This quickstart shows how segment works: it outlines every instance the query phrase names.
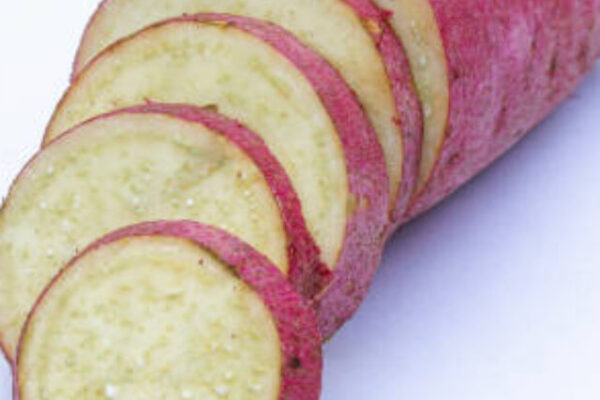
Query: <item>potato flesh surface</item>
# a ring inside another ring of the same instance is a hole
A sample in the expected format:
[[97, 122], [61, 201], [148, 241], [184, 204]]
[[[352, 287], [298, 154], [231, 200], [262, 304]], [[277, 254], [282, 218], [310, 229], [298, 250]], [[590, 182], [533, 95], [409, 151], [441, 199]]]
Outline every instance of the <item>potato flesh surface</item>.
[[242, 239], [267, 256], [285, 273], [288, 269], [287, 252], [287, 239], [279, 209], [262, 174], [247, 156], [231, 143], [198, 125], [160, 116], [130, 115], [106, 120], [99, 120], [80, 129], [43, 154], [17, 183], [0, 218], [0, 294], [0, 330], [9, 350], [14, 350], [19, 331], [34, 301], [48, 282], [75, 254], [100, 237], [119, 228], [141, 222], [159, 220], [193, 220], [219, 227]]
[[433, 10], [428, 0], [374, 0], [377, 5], [393, 12], [390, 22], [402, 43], [407, 54], [414, 79], [415, 86], [423, 108], [424, 135], [418, 184], [418, 191], [423, 190], [434, 168], [442, 147], [446, 132], [449, 109], [449, 85], [446, 59], [444, 45]]
[[358, 96], [376, 131], [384, 152], [390, 181], [391, 195], [394, 199], [402, 179], [403, 151], [400, 128], [394, 123], [396, 109], [386, 69], [376, 46], [360, 17], [343, 0], [296, 0], [292, 1], [268, 0], [154, 0], [150, 8], [144, 0], [111, 0], [103, 7], [90, 26], [79, 55], [78, 64], [82, 67], [103, 49], [120, 38], [127, 36], [153, 23], [185, 14], [212, 13], [225, 13], [244, 16], [269, 21], [283, 27], [322, 55], [335, 67]]
[[183, 23], [165, 25], [146, 32], [121, 46], [84, 73], [66, 97], [48, 132], [50, 138], [87, 118], [122, 107], [140, 104], [147, 100], [168, 103], [186, 103], [201, 106], [216, 105], [221, 113], [244, 123], [262, 137], [273, 154], [282, 164], [299, 196], [308, 229], [321, 249], [322, 259], [331, 269], [335, 266], [344, 238], [347, 220], [348, 180], [342, 146], [332, 121], [310, 83], [290, 62], [265, 43], [237, 29], [188, 21]]
[[27, 331], [20, 366], [23, 400], [61, 399], [66, 400], [103, 400], [107, 398], [135, 400], [160, 399], [203, 399], [274, 400], [278, 398], [281, 369], [281, 353], [278, 333], [269, 311], [257, 294], [235, 276], [210, 253], [184, 240], [162, 237], [124, 239], [86, 255], [56, 283], [39, 307]]

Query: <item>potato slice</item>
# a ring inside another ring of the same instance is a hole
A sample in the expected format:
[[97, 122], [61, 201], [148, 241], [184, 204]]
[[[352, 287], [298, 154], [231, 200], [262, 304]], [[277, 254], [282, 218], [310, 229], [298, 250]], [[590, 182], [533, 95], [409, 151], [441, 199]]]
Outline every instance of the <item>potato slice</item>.
[[277, 26], [241, 17], [220, 15], [204, 15], [163, 21], [119, 42], [104, 52], [81, 73], [63, 98], [47, 131], [47, 139], [87, 118], [119, 107], [138, 104], [145, 100], [186, 103], [216, 107], [225, 115], [240, 121], [261, 136], [273, 154], [284, 167], [299, 197], [308, 228], [321, 252], [321, 259], [338, 277], [340, 288], [318, 294], [328, 307], [320, 308], [324, 336], [328, 337], [355, 311], [366, 292], [378, 263], [388, 221], [388, 183], [384, 159], [374, 131], [354, 94], [335, 70], [323, 58]]
[[46, 284], [77, 251], [99, 237], [118, 228], [139, 222], [166, 219], [184, 219], [198, 221], [219, 227], [241, 238], [263, 253], [284, 273], [289, 275], [296, 288], [308, 291], [317, 284], [318, 250], [306, 229], [295, 194], [284, 172], [257, 136], [246, 129], [213, 113], [188, 107], [156, 105], [121, 111], [96, 118], [60, 137], [34, 158], [15, 182], [0, 215], [0, 293], [0, 333], [9, 357], [13, 358], [18, 334], [34, 301]]
[[63, 399], [116, 399], [143, 400], [151, 398], [178, 399], [222, 399], [269, 400], [288, 399], [317, 400], [319, 396], [321, 367], [320, 340], [314, 313], [294, 291], [280, 272], [257, 252], [222, 231], [182, 221], [144, 225], [126, 229], [101, 240], [68, 265], [50, 285], [36, 304], [21, 338], [17, 367], [18, 379], [17, 387], [21, 400]]
[[381, 12], [370, 0], [296, 0], [292, 1], [266, 0], [154, 0], [150, 8], [145, 0], [104, 0], [90, 21], [83, 38], [74, 65], [74, 76], [78, 75], [88, 62], [112, 43], [149, 25], [169, 18], [202, 13], [224, 13], [265, 20], [283, 27], [325, 57], [339, 72], [357, 94], [375, 128], [385, 156], [390, 183], [390, 199], [397, 214], [403, 212], [415, 186], [422, 126], [420, 106], [413, 87], [412, 76], [402, 47], [385, 21]]
[[389, 21], [403, 45], [409, 60], [411, 70], [414, 77], [414, 82], [421, 103], [423, 114], [423, 137], [417, 186], [415, 194], [419, 194], [425, 187], [430, 177], [441, 150], [446, 133], [449, 107], [449, 92], [446, 56], [444, 46], [435, 15], [429, 0], [373, 0], [382, 9], [389, 11]]

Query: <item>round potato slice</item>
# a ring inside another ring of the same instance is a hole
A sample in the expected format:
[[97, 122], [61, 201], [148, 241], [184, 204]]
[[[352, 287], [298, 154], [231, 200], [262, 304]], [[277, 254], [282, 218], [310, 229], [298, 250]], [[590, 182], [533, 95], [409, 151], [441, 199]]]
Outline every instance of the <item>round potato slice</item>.
[[421, 103], [423, 115], [423, 136], [417, 185], [415, 195], [419, 194], [426, 186], [440, 153], [446, 133], [449, 108], [449, 93], [447, 67], [444, 45], [437, 23], [435, 15], [429, 0], [372, 0], [389, 13], [389, 21], [405, 49], [414, 79], [414, 83]]
[[177, 399], [318, 400], [320, 391], [321, 367], [320, 337], [314, 313], [270, 262], [250, 247], [220, 230], [187, 222], [164, 222], [135, 226], [110, 235], [92, 246], [73, 261], [52, 281], [36, 304], [21, 337], [17, 366], [17, 389], [20, 400], [63, 399], [116, 399], [143, 400], [151, 398]]
[[322, 285], [316, 280], [326, 278], [319, 274], [318, 250], [303, 221], [299, 202], [285, 173], [259, 138], [247, 129], [212, 112], [187, 106], [150, 105], [103, 115], [81, 125], [57, 139], [31, 161], [15, 182], [0, 215], [0, 334], [9, 357], [13, 359], [18, 334], [33, 303], [46, 284], [74, 254], [96, 239], [114, 230], [140, 222], [167, 219], [187, 219], [217, 226], [239, 237], [263, 253], [291, 280], [294, 286], [308, 296]]

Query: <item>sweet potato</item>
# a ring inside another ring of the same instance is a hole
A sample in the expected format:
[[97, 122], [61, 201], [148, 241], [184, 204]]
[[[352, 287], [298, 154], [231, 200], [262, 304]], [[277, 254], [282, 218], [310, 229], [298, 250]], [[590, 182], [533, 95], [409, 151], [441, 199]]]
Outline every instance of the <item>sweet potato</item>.
[[77, 251], [101, 236], [124, 226], [149, 220], [168, 219], [187, 219], [214, 225], [234, 234], [259, 250], [288, 276], [295, 288], [308, 297], [327, 283], [327, 271], [319, 262], [318, 249], [307, 230], [301, 213], [299, 201], [284, 171], [259, 138], [249, 130], [212, 112], [187, 106], [151, 105], [119, 111], [98, 117], [81, 125], [57, 139], [33, 159], [15, 182], [0, 215], [0, 293], [0, 333], [9, 358], [13, 359], [17, 337], [28, 311], [44, 286]]
[[19, 344], [16, 391], [20, 400], [125, 398], [130, 400], [154, 398], [212, 399], [221, 397], [247, 399], [318, 400], [321, 384], [321, 342], [314, 312], [294, 290], [275, 266], [249, 246], [220, 230], [187, 222], [158, 222], [128, 228], [110, 235], [90, 247], [63, 269], [42, 294], [29, 317]]
[[417, 195], [407, 217], [418, 215], [446, 197], [512, 146], [569, 94], [591, 68], [599, 54], [599, 30], [597, 26], [600, 13], [600, 3], [596, 0], [481, 0], [477, 1], [447, 0], [375, 0], [381, 7], [387, 9], [391, 23], [404, 44], [416, 79], [416, 84], [425, 112], [425, 134]]
[[326, 58], [339, 72], [357, 94], [377, 133], [384, 152], [390, 183], [390, 198], [396, 214], [400, 214], [406, 207], [414, 188], [416, 171], [419, 161], [422, 122], [420, 109], [407, 60], [401, 45], [380, 11], [370, 0], [299, 0], [282, 2], [277, 0], [155, 0], [150, 8], [144, 0], [104, 0], [90, 21], [81, 42], [74, 65], [74, 78], [98, 54], [110, 44], [151, 24], [185, 14], [214, 13], [223, 13], [254, 18], [271, 22], [286, 29]]
[[202, 106], [213, 105], [226, 115], [242, 122], [262, 137], [273, 154], [284, 167], [299, 197], [307, 225], [321, 252], [321, 259], [334, 273], [334, 283], [316, 297], [324, 336], [328, 337], [354, 312], [365, 295], [380, 258], [388, 220], [388, 183], [384, 159], [374, 131], [355, 96], [339, 75], [323, 58], [285, 31], [273, 25], [246, 18], [223, 15], [200, 15], [169, 20], [147, 28], [107, 49], [80, 74], [65, 95], [47, 130], [47, 140], [82, 120], [117, 107], [137, 104], [146, 100], [190, 103]]
[[[240, 16], [217, 14], [186, 16], [160, 22], [110, 44], [114, 40], [132, 32], [143, 24], [155, 21], [190, 5], [212, 8], [212, 2], [161, 0], [153, 13], [135, 0], [106, 0], [93, 19], [83, 41], [73, 81], [48, 127], [46, 141], [92, 116], [148, 101], [181, 102], [214, 108], [254, 129], [281, 165], [298, 195], [297, 215], [306, 219], [307, 253], [299, 251], [303, 263], [296, 286], [314, 301], [324, 338], [329, 336], [354, 312], [365, 295], [381, 254], [382, 244], [397, 225], [427, 210], [466, 182], [514, 144], [572, 91], [600, 54], [600, 2], [596, 0], [375, 0], [379, 9], [367, 0], [298, 1], [287, 8], [267, 1], [251, 0], [222, 3], [225, 11], [239, 9], [242, 15], [263, 16], [288, 27], [292, 33], [269, 23]], [[289, 248], [271, 243], [274, 248], [255, 246], [291, 275]], [[395, 122], [404, 128], [404, 148], [399, 152], [390, 151], [400, 141], [399, 130], [382, 128], [385, 118], [377, 118], [376, 99], [381, 99], [381, 115], [405, 114]], [[363, 55], [352, 51], [353, 40], [339, 47], [324, 42], [330, 27], [344, 38], [360, 38], [356, 47], [365, 50], [364, 57], [355, 67], [349, 60]], [[408, 63], [421, 101], [422, 116], [415, 107], [413, 91], [406, 81]], [[357, 77], [364, 77], [368, 64], [379, 70], [363, 83]], [[396, 201], [396, 208], [390, 225], [387, 205]], [[422, 138], [410, 136], [414, 131], [424, 122]], [[404, 185], [399, 198], [392, 197], [401, 181]], [[382, 90], [381, 98], [368, 92], [376, 87]], [[394, 154], [405, 154], [399, 163], [393, 161]], [[21, 251], [21, 259], [28, 260], [32, 254]], [[317, 23], [332, 16], [331, 25]], [[87, 58], [105, 48], [87, 64]], [[407, 213], [403, 207], [411, 195]], [[277, 236], [282, 244], [286, 235]]]

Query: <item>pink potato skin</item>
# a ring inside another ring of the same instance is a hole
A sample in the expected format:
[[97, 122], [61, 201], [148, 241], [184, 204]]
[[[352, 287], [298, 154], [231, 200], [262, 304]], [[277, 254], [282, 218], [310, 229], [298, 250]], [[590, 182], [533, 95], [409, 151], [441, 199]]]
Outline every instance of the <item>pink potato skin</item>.
[[429, 0], [434, 10], [446, 49], [450, 92], [450, 108], [446, 136], [441, 153], [424, 191], [416, 197], [406, 218], [410, 218], [422, 213], [449, 195], [508, 150], [570, 94], [593, 65], [600, 52], [599, 26], [600, 0]]
[[[337, 131], [345, 158], [350, 200], [345, 236], [330, 283], [313, 298], [324, 338], [329, 338], [354, 314], [367, 294], [370, 284], [379, 264], [389, 225], [389, 182], [382, 149], [375, 132], [355, 94], [331, 65], [318, 54], [283, 29], [271, 23], [225, 14], [199, 14], [191, 16], [184, 16], [160, 22], [150, 26], [127, 38], [121, 39], [106, 49], [90, 62], [71, 85], [77, 85], [78, 80], [101, 58], [109, 55], [123, 43], [147, 32], [165, 25], [187, 22], [226, 24], [230, 28], [239, 29], [260, 39], [275, 49], [298, 69], [312, 85], [328, 113]], [[69, 90], [57, 108], [57, 112], [69, 96]]]
[[[314, 310], [289, 284], [286, 279], [274, 265], [257, 251], [234, 237], [219, 229], [189, 221], [156, 221], [125, 228], [110, 234], [89, 247], [75, 258], [57, 275], [40, 296], [28, 318], [23, 330], [18, 349], [18, 355], [22, 351], [24, 336], [36, 311], [57, 282], [72, 268], [76, 268], [79, 260], [87, 254], [104, 246], [124, 239], [136, 237], [169, 237], [186, 239], [209, 251], [234, 270], [236, 275], [261, 296], [266, 306], [271, 312], [280, 337], [282, 354], [281, 389], [278, 400], [318, 400], [320, 395], [322, 367], [321, 339]], [[15, 364], [14, 400], [28, 400], [20, 396], [19, 373], [19, 355]]]

